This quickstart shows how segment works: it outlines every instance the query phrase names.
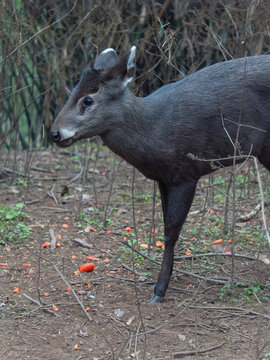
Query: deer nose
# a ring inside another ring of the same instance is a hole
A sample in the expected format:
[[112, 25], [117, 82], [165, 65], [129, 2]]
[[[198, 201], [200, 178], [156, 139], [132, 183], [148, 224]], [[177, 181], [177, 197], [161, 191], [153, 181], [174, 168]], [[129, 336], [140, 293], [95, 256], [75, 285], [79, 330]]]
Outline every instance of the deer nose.
[[61, 138], [60, 132], [55, 131], [51, 130], [50, 131], [50, 135], [53, 141], [55, 142], [59, 142]]

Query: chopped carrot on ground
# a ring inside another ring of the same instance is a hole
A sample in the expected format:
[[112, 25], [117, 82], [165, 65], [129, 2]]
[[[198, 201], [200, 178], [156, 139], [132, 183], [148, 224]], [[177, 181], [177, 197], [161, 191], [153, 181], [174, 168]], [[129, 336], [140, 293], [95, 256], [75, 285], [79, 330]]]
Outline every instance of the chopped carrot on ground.
[[98, 261], [99, 259], [93, 256], [86, 256], [86, 258], [87, 260]]
[[[149, 247], [149, 245], [144, 243], [140, 244], [139, 246], [145, 249], [148, 249]], [[150, 249], [153, 249], [153, 246], [150, 246]]]
[[81, 265], [80, 266], [79, 268], [80, 272], [91, 272], [93, 271], [95, 267], [94, 263], [86, 263]]
[[48, 241], [44, 242], [41, 246], [43, 248], [50, 246], [50, 242]]
[[217, 240], [213, 242], [212, 241], [212, 245], [222, 244], [224, 240], [222, 239], [218, 239], [220, 240]]

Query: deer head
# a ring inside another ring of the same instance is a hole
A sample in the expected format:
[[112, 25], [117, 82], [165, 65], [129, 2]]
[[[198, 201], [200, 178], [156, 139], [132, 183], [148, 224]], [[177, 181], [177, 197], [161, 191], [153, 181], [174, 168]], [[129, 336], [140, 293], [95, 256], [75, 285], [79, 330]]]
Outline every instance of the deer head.
[[127, 85], [132, 79], [135, 73], [135, 58], [136, 48], [134, 45], [128, 53], [119, 59], [117, 54], [114, 49], [109, 48], [100, 53], [97, 57], [94, 63], [93, 68], [87, 67], [83, 70], [79, 83], [74, 89], [67, 102], [58, 115], [54, 123], [50, 132], [52, 140], [59, 146], [68, 146], [78, 140], [104, 134], [115, 126], [115, 122], [117, 119], [117, 114], [123, 105], [123, 100]]

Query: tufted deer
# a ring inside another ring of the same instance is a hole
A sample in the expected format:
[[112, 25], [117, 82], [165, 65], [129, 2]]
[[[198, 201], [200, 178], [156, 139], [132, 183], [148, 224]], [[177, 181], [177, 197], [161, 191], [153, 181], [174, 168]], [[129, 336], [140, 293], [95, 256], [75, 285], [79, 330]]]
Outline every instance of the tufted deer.
[[135, 46], [127, 54], [119, 59], [115, 51], [110, 48], [105, 50], [96, 58], [93, 68], [86, 67], [78, 84], [73, 91], [68, 101], [57, 117], [51, 129], [52, 140], [59, 146], [68, 146], [78, 140], [98, 135], [110, 149], [135, 167], [147, 177], [158, 182], [161, 196], [164, 219], [164, 234], [165, 250], [161, 270], [154, 291], [151, 303], [162, 301], [168, 286], [173, 267], [174, 247], [193, 200], [197, 182], [200, 177], [213, 171], [218, 167], [230, 166], [233, 162], [232, 157], [237, 154], [236, 162], [248, 154], [255, 156], [270, 171], [270, 55], [247, 57], [215, 64], [198, 71], [182, 80], [163, 86], [149, 96], [143, 98], [137, 97], [126, 87], [135, 74]]

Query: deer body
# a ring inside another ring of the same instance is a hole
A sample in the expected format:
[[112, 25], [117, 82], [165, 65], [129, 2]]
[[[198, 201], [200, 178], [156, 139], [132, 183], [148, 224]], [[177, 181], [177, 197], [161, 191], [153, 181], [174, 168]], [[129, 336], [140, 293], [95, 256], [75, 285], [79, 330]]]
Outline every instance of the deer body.
[[164, 234], [165, 248], [163, 261], [152, 302], [160, 301], [164, 297], [171, 275], [173, 264], [173, 249], [192, 202], [197, 182], [201, 176], [210, 173], [218, 167], [231, 165], [237, 141], [237, 161], [243, 161], [244, 156], [250, 154], [258, 157], [262, 164], [270, 170], [270, 56], [266, 55], [234, 60], [207, 67], [177, 82], [162, 87], [147, 97], [141, 98], [135, 96], [126, 86], [135, 73], [135, 51], [134, 46], [128, 55], [119, 60], [113, 49], [107, 49], [98, 56], [92, 69], [86, 69], [67, 103], [58, 116], [51, 130], [52, 139], [59, 145], [67, 146], [79, 139], [99, 135], [110, 149], [134, 166], [147, 177], [157, 181], [160, 189], [164, 219]]

